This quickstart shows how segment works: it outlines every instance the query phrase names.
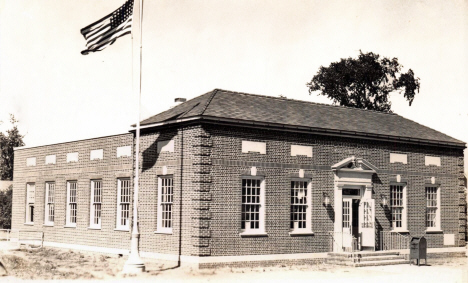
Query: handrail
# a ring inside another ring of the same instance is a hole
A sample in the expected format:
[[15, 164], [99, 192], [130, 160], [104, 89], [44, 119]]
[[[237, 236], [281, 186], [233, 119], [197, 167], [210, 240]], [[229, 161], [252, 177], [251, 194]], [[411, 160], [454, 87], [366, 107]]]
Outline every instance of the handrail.
[[405, 249], [409, 249], [409, 247], [410, 237], [399, 233], [398, 232], [388, 231], [381, 231], [380, 234], [380, 250], [392, 250]]

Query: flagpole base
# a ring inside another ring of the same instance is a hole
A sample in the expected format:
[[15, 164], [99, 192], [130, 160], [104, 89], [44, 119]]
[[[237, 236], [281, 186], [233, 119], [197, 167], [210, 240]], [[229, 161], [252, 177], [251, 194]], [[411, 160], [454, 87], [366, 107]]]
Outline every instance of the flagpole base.
[[140, 257], [139, 255], [138, 248], [139, 234], [136, 228], [136, 232], [132, 233], [131, 248], [131, 252], [128, 259], [125, 263], [123, 268], [122, 273], [127, 274], [139, 274], [144, 272], [145, 271], [145, 267], [144, 263]]
[[125, 263], [123, 268], [122, 273], [127, 274], [140, 274], [144, 272], [145, 270], [145, 265], [143, 261], [141, 259], [137, 253], [133, 257], [131, 253], [129, 257], [129, 258]]

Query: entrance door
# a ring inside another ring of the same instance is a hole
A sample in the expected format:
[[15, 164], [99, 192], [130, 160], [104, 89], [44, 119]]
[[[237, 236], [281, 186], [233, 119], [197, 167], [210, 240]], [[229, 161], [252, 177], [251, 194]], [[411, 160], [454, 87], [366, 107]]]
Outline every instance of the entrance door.
[[351, 249], [352, 245], [352, 212], [353, 207], [352, 206], [352, 199], [350, 198], [343, 198], [342, 211], [342, 246], [344, 250], [346, 250]]
[[375, 208], [375, 204], [374, 199], [362, 199], [361, 204], [359, 209], [360, 223], [360, 229], [362, 238], [361, 243], [363, 249], [370, 249], [375, 250], [375, 230], [374, 219], [375, 215], [374, 212]]

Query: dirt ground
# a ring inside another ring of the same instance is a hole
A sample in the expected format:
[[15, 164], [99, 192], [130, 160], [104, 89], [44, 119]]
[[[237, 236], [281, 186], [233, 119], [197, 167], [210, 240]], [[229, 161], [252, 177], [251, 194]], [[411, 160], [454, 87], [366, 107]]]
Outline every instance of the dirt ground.
[[364, 279], [379, 282], [428, 282], [449, 283], [453, 282], [468, 283], [468, 258], [460, 258], [430, 259], [427, 266], [401, 265], [353, 268], [321, 264], [307, 266], [287, 267], [249, 268], [236, 269], [228, 268], [213, 270], [195, 270], [189, 267], [178, 267], [173, 263], [163, 263], [153, 260], [145, 259], [147, 271], [143, 274], [136, 276], [127, 276], [119, 273], [127, 258], [86, 252], [49, 248], [42, 249], [32, 250], [25, 249], [17, 251], [0, 252], [0, 260], [8, 274], [6, 274], [0, 266], [0, 281], [7, 282], [29, 279], [36, 280], [48, 280], [53, 279], [61, 281], [67, 279], [90, 280], [137, 281], [180, 282], [186, 281], [195, 282], [249, 282], [253, 281], [272, 282], [314, 281], [315, 282], [360, 282]]

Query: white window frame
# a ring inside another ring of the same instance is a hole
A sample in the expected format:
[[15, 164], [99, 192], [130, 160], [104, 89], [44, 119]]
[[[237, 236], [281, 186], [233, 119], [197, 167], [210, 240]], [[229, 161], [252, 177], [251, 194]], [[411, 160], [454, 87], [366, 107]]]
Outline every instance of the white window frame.
[[[260, 180], [260, 186], [259, 217], [259, 228], [251, 228], [246, 225], [242, 229], [242, 224], [243, 204], [244, 206], [243, 198], [241, 198], [241, 222], [240, 229], [241, 231], [240, 236], [259, 235], [266, 235], [265, 226], [265, 180], [263, 176], [242, 176], [241, 181], [241, 197], [243, 197], [243, 180]], [[246, 202], [246, 206], [247, 204], [249, 202]], [[250, 222], [246, 222], [246, 224]]]
[[[440, 186], [436, 185], [426, 185], [425, 188], [426, 211], [425, 216], [425, 223], [426, 231], [441, 231], [441, 227], [440, 214], [441, 209]], [[427, 211], [429, 207], [428, 205], [427, 192], [428, 188], [435, 188], [436, 190], [436, 199], [437, 204], [436, 207], [432, 206], [432, 208], [436, 208], [435, 222], [435, 226], [431, 227], [427, 226], [428, 222], [427, 221]]]
[[[297, 234], [312, 233], [312, 223], [311, 219], [312, 203], [312, 199], [311, 195], [312, 193], [311, 184], [311, 180], [306, 178], [292, 178], [290, 181], [290, 188], [289, 186], [290, 191], [289, 195], [290, 201], [290, 219], [289, 223], [290, 230], [290, 234]], [[297, 227], [299, 222], [294, 223], [293, 216], [292, 207], [294, 206], [293, 201], [292, 190], [297, 188], [292, 187], [294, 182], [305, 182], [306, 184], [304, 191], [304, 196], [306, 199], [305, 204], [301, 205], [306, 207], [305, 216], [306, 217], [305, 222], [306, 228], [301, 228]], [[295, 226], [291, 227], [291, 225], [292, 224]]]
[[[117, 178], [117, 207], [116, 226], [116, 230], [122, 230], [129, 231], [130, 227], [131, 211], [131, 182], [130, 178]], [[122, 196], [123, 189], [125, 194]], [[126, 185], [123, 188], [122, 185]]]
[[[54, 182], [46, 182], [45, 185], [46, 189], [45, 190], [45, 196], [44, 225], [50, 226], [54, 226], [55, 214], [55, 199], [56, 183]], [[51, 194], [51, 190], [52, 188], [52, 192]]]
[[[34, 224], [34, 218], [35, 198], [35, 183], [31, 182], [26, 184], [26, 200], [25, 223], [28, 224]], [[34, 193], [34, 197], [33, 201], [29, 201], [33, 198], [30, 196], [31, 192], [32, 190]], [[32, 211], [31, 210], [32, 207]]]
[[[407, 223], [407, 184], [405, 183], [391, 183], [390, 186], [390, 207], [392, 220], [391, 223], [391, 227], [392, 231], [397, 232], [408, 232]], [[394, 227], [396, 226], [394, 222], [393, 221], [393, 209], [392, 211], [393, 205], [392, 186], [401, 186], [402, 188], [402, 203], [401, 220], [402, 224], [401, 227]]]
[[[102, 221], [102, 214], [103, 192], [103, 182], [100, 178], [95, 180], [91, 180], [90, 197], [90, 219], [89, 224], [90, 222], [89, 228], [94, 229], [101, 229]], [[95, 197], [95, 190], [101, 190], [97, 192], [101, 194], [99, 198], [97, 194]], [[95, 221], [95, 213], [98, 213], [99, 217], [98, 216], [97, 221]], [[97, 207], [99, 207], [99, 211], [96, 210]], [[100, 184], [100, 187], [97, 185]]]
[[[66, 222], [65, 226], [68, 227], [76, 227], [77, 217], [77, 205], [78, 201], [77, 199], [78, 189], [78, 185], [77, 181], [67, 181], [67, 186], [66, 207]], [[74, 192], [74, 196], [71, 192], [73, 188]], [[73, 217], [75, 221], [74, 223], [73, 221]], [[73, 216], [73, 212], [74, 210], [74, 214]]]
[[[164, 176], [159, 176], [158, 179], [157, 210], [157, 233], [167, 233], [171, 235], [174, 222], [174, 204], [173, 200], [174, 194], [174, 180], [172, 175], [166, 175]], [[167, 179], [172, 181], [172, 197], [171, 201], [166, 202], [162, 202], [163, 180], [163, 179]], [[162, 206], [165, 205], [169, 205], [170, 203], [171, 211], [171, 216], [169, 220], [170, 222], [170, 227], [166, 227], [164, 226], [168, 224], [163, 222], [163, 211]]]

